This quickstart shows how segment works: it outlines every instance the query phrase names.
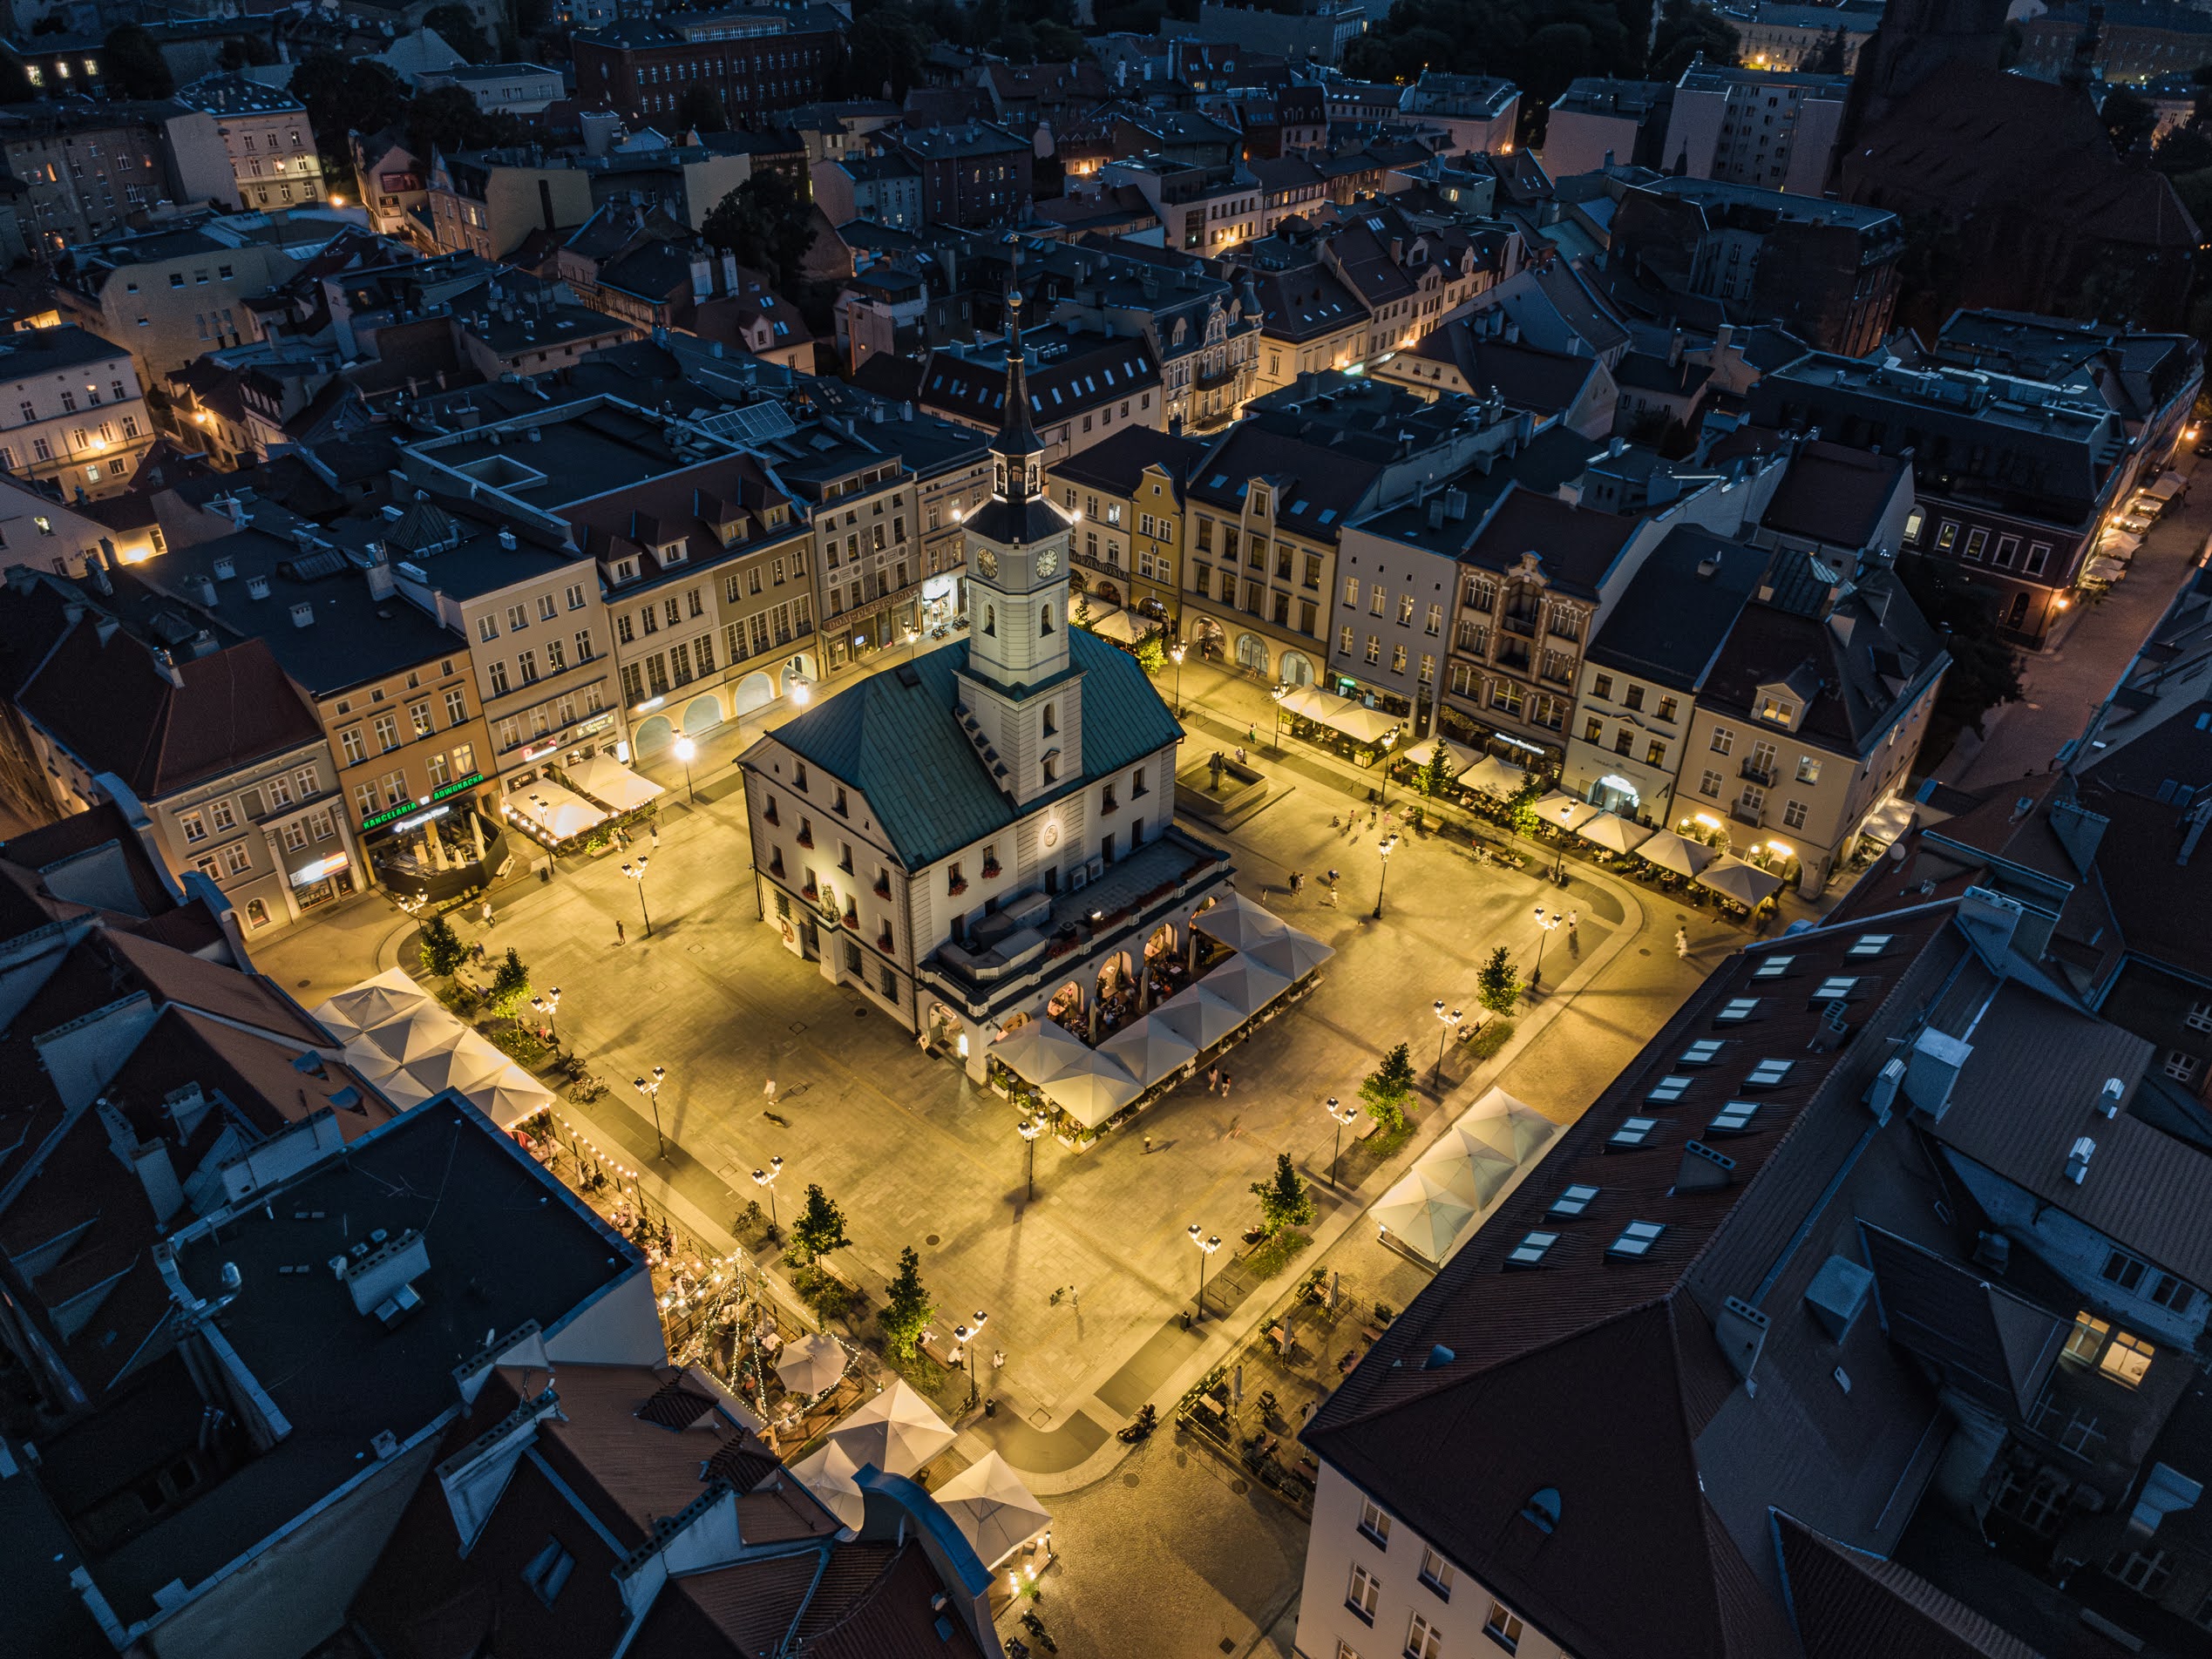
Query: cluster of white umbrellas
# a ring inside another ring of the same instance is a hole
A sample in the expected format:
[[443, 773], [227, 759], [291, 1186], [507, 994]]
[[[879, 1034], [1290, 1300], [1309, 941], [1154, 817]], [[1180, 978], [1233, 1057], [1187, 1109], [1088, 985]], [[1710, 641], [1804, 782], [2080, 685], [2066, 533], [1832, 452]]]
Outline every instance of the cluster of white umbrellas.
[[1371, 1214], [1380, 1227], [1403, 1246], [1431, 1263], [1441, 1264], [1473, 1227], [1478, 1216], [1498, 1200], [1523, 1169], [1537, 1161], [1558, 1131], [1556, 1124], [1528, 1106], [1494, 1087], [1451, 1127], [1378, 1202]]
[[536, 827], [546, 839], [559, 843], [585, 834], [611, 816], [573, 791], [542, 776], [538, 781], [506, 796], [502, 810]]
[[1278, 700], [1283, 712], [1337, 729], [1363, 744], [1374, 744], [1402, 728], [1402, 721], [1352, 700], [1324, 693], [1311, 686], [1294, 687]]
[[503, 1129], [552, 1105], [552, 1095], [523, 1069], [449, 1012], [438, 1000], [402, 970], [390, 970], [333, 997], [314, 1011], [314, 1017], [343, 1043], [345, 1061], [402, 1108], [416, 1105], [448, 1088], [460, 1092]]
[[1101, 1123], [1235, 1031], [1334, 954], [1332, 947], [1283, 922], [1254, 902], [1233, 892], [1193, 919], [1191, 925], [1232, 948], [1232, 958], [1093, 1049], [1051, 1019], [1033, 1019], [996, 1041], [990, 1054], [1087, 1127]]
[[[822, 1447], [790, 1466], [790, 1473], [847, 1527], [858, 1532], [865, 1520], [865, 1500], [859, 1477], [868, 1467], [911, 1478], [953, 1442], [954, 1432], [921, 1396], [902, 1379], [896, 1381], [831, 1427]], [[991, 1452], [938, 1488], [932, 1495], [974, 1548], [984, 1566], [992, 1568], [1044, 1532], [1052, 1518], [998, 1452]]]
[[665, 792], [663, 789], [606, 755], [594, 754], [576, 763], [564, 766], [564, 772], [572, 783], [591, 799], [619, 813], [640, 808]]
[[1692, 880], [1749, 909], [1781, 889], [1783, 878], [1755, 865], [1667, 830], [1655, 830], [1603, 809], [1557, 789], [1536, 802], [1535, 809], [1542, 820], [1615, 853], [1632, 853], [1658, 867]]

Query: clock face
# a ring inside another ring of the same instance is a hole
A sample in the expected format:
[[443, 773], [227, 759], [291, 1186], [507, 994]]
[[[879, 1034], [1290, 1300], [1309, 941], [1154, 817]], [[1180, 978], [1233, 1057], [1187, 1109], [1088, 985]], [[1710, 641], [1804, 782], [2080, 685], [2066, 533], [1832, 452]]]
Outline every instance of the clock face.
[[998, 572], [998, 561], [994, 552], [987, 548], [979, 549], [976, 557], [976, 566], [978, 574], [986, 580], [994, 579]]
[[1048, 548], [1038, 556], [1035, 562], [1035, 572], [1041, 577], [1050, 577], [1055, 573], [1059, 566], [1059, 555], [1056, 548]]

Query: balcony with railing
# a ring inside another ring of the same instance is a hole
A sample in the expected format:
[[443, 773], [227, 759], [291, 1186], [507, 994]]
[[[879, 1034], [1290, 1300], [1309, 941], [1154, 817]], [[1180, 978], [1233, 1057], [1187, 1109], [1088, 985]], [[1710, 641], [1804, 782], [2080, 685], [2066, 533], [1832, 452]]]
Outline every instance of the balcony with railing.
[[1500, 626], [1508, 632], [1533, 640], [1537, 636], [1539, 627], [1539, 613], [1535, 611], [1520, 611], [1508, 610], [1499, 617]]
[[1740, 767], [1740, 775], [1741, 778], [1763, 789], [1769, 789], [1774, 786], [1776, 779], [1775, 770], [1771, 762], [1763, 764], [1755, 760], [1747, 759]]

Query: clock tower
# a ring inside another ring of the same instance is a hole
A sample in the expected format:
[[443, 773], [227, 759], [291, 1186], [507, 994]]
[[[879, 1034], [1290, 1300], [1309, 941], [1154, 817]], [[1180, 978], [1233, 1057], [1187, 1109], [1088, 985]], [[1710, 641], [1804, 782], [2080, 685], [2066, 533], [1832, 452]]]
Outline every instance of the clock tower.
[[1072, 667], [1068, 636], [1071, 520], [1043, 494], [1043, 444], [1032, 426], [1021, 335], [1021, 296], [1017, 288], [1008, 294], [1008, 333], [1005, 413], [992, 445], [994, 495], [965, 522], [969, 625], [967, 663], [960, 674], [964, 706], [976, 724], [972, 735], [1002, 791], [1021, 804], [1081, 775], [1081, 671]]

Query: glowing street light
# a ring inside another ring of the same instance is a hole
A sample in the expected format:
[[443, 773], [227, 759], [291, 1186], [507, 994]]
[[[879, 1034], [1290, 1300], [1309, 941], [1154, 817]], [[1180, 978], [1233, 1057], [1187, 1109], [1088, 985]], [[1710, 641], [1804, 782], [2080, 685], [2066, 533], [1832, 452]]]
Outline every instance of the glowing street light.
[[974, 1324], [957, 1326], [954, 1331], [955, 1339], [964, 1350], [971, 1385], [967, 1409], [973, 1409], [980, 1397], [975, 1378], [974, 1360], [974, 1342], [979, 1338], [988, 1318], [987, 1313], [979, 1310], [973, 1315]]
[[695, 803], [695, 794], [692, 786], [691, 764], [696, 754], [696, 745], [689, 736], [678, 737], [674, 745], [674, 751], [677, 759], [682, 763], [686, 773], [688, 802]]
[[1564, 913], [1555, 911], [1547, 911], [1543, 906], [1537, 906], [1534, 912], [1537, 924], [1540, 929], [1538, 951], [1530, 983], [1531, 990], [1540, 985], [1544, 946], [1550, 932], [1556, 930], [1565, 920]]
[[1016, 1132], [1025, 1142], [1027, 1155], [1027, 1173], [1026, 1177], [1028, 1202], [1034, 1202], [1034, 1175], [1035, 1142], [1046, 1128], [1042, 1117], [1025, 1117], [1018, 1125]]
[[554, 1044], [558, 1046], [557, 1010], [562, 993], [560, 988], [556, 986], [549, 989], [543, 996], [534, 995], [531, 998], [531, 1006], [546, 1019]]
[[1204, 1294], [1207, 1259], [1221, 1247], [1222, 1240], [1218, 1235], [1209, 1236], [1203, 1235], [1200, 1224], [1193, 1222], [1187, 1229], [1187, 1236], [1200, 1252], [1198, 1282], [1197, 1318], [1202, 1322], [1204, 1315]]
[[621, 873], [636, 883], [646, 938], [651, 936], [651, 924], [643, 886], [649, 855], [641, 855], [634, 863], [626, 861], [621, 865]]
[[1381, 873], [1378, 884], [1378, 897], [1373, 914], [1373, 919], [1381, 919], [1384, 914], [1383, 896], [1388, 861], [1398, 843], [1398, 837], [1393, 835], [1386, 836], [1378, 843], [1377, 851], [1381, 863]]
[[664, 1066], [655, 1066], [649, 1077], [641, 1076], [634, 1080], [634, 1087], [641, 1095], [648, 1100], [652, 1111], [662, 1155], [665, 1158], [668, 1152], [668, 1145], [662, 1126], [658, 1110], [658, 1095], [666, 1080], [667, 1073]]
[[1449, 1037], [1462, 1022], [1463, 1015], [1461, 1010], [1455, 1008], [1448, 1012], [1442, 1000], [1439, 999], [1433, 1004], [1434, 1013], [1440, 1022], [1440, 1039], [1435, 1076], [1437, 1084], [1441, 1087], [1441, 1066]]
[[1342, 1130], [1356, 1120], [1359, 1114], [1358, 1107], [1341, 1104], [1337, 1097], [1329, 1097], [1325, 1104], [1326, 1109], [1336, 1126], [1333, 1143], [1333, 1151], [1329, 1179], [1333, 1186], [1338, 1184], [1338, 1166]]
[[1180, 699], [1180, 669], [1185, 656], [1187, 648], [1184, 644], [1178, 643], [1169, 649], [1169, 654], [1176, 667], [1175, 688], [1176, 713], [1179, 719], [1184, 712]]
[[771, 1214], [770, 1239], [775, 1239], [780, 1231], [776, 1211], [774, 1185], [783, 1168], [785, 1161], [780, 1155], [771, 1158], [766, 1169], [756, 1168], [751, 1173], [750, 1178], [768, 1194]]

